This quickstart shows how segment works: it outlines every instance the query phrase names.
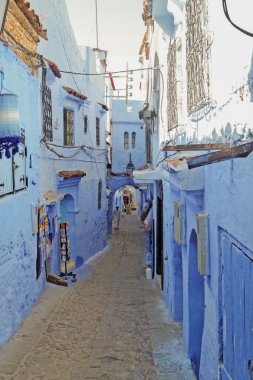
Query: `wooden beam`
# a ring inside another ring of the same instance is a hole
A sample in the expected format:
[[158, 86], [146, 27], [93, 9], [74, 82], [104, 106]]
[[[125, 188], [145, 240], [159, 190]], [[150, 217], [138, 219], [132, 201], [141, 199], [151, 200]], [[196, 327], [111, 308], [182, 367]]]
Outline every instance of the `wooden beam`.
[[218, 162], [235, 158], [245, 157], [249, 155], [253, 150], [253, 141], [251, 142], [228, 148], [215, 152], [206, 154], [191, 158], [186, 159], [189, 170], [190, 169]]
[[175, 145], [168, 145], [163, 148], [162, 151], [185, 151], [204, 150], [216, 150], [220, 149], [229, 148], [230, 146], [230, 144], [222, 143], [218, 143], [214, 144], [195, 144]]

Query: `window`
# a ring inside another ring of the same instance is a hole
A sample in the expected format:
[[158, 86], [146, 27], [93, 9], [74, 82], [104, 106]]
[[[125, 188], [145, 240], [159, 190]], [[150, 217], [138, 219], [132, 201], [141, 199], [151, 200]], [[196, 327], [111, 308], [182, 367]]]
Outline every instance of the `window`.
[[100, 119], [98, 118], [96, 118], [96, 144], [99, 145], [100, 145]]
[[98, 210], [101, 209], [102, 197], [102, 181], [100, 178], [98, 185]]
[[84, 133], [87, 133], [88, 127], [88, 115], [84, 115]]
[[135, 149], [136, 145], [136, 132], [132, 132], [132, 149]]
[[187, 105], [188, 115], [196, 112], [205, 105], [210, 102], [211, 98], [210, 77], [210, 50], [211, 48], [210, 35], [207, 31], [208, 25], [208, 16], [207, 1], [201, 0], [187, 0], [185, 5], [186, 13], [186, 24], [187, 28], [186, 33], [186, 60], [187, 82]]
[[43, 133], [47, 140], [51, 141], [53, 140], [52, 121], [52, 105], [51, 94], [51, 90], [46, 84], [46, 70], [43, 70], [42, 77], [42, 83], [41, 87], [42, 95], [42, 117]]
[[74, 144], [74, 111], [67, 109], [64, 108], [64, 145], [68, 145], [73, 146]]
[[13, 156], [7, 159], [2, 151], [2, 157], [0, 160], [0, 197], [5, 195], [14, 193], [27, 187], [26, 166], [26, 149], [23, 144], [19, 144], [19, 151]]
[[124, 134], [124, 149], [128, 149], [129, 147], [129, 134], [130, 133], [126, 132]]

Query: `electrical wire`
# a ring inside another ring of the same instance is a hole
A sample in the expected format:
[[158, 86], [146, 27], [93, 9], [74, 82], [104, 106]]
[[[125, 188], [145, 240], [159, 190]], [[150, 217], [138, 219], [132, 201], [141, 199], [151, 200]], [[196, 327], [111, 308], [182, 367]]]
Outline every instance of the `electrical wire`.
[[85, 150], [83, 146], [79, 146], [75, 152], [73, 154], [69, 155], [66, 156], [66, 155], [59, 153], [52, 147], [43, 139], [41, 139], [41, 144], [47, 149], [53, 153], [59, 158], [65, 158], [67, 159], [75, 157], [80, 151], [84, 151], [92, 160], [88, 162], [96, 162], [96, 158], [90, 154]]
[[107, 72], [107, 71], [103, 73], [86, 73], [74, 72], [70, 71], [58, 70], [62, 73], [71, 74], [83, 76], [94, 76], [109, 75], [109, 73], [114, 74], [120, 73], [133, 72], [147, 70], [156, 70], [160, 68], [158, 67], [146, 67], [148, 68], [132, 69], [125, 70], [113, 71]]
[[243, 33], [251, 37], [253, 37], [253, 33], [250, 32], [242, 28], [233, 22], [230, 17], [227, 6], [227, 0], [222, 0], [222, 2], [224, 13], [228, 21], [237, 29]]
[[100, 148], [96, 148], [88, 146], [84, 144], [76, 146], [69, 146], [57, 144], [50, 142], [48, 142], [44, 139], [42, 139], [42, 141], [48, 143], [46, 144], [51, 145], [57, 147], [70, 149], [81, 148], [86, 148], [91, 150], [106, 151], [106, 149]]
[[[108, 72], [108, 71], [101, 73], [90, 73], [78, 72], [62, 70], [58, 70], [62, 73], [75, 75], [86, 76], [99, 76], [113, 74], [141, 71], [148, 70], [157, 70], [160, 68], [158, 67], [148, 67], [146, 68], [131, 69], [125, 70], [112, 71]], [[0, 40], [3, 44], [8, 45], [12, 48], [21, 50], [23, 52], [36, 58], [41, 62], [42, 62], [43, 58], [43, 56], [37, 52], [33, 52], [25, 48], [19, 44], [18, 43], [12, 35], [11, 38], [16, 41], [16, 44], [10, 42], [5, 40], [1, 37]]]

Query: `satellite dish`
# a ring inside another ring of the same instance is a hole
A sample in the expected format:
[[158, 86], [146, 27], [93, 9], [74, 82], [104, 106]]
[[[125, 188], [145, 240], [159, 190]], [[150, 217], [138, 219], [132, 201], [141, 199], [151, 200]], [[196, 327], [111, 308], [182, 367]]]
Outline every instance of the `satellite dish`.
[[0, 33], [2, 33], [4, 28], [5, 21], [8, 8], [9, 2], [9, 0], [1, 0], [0, 3]]

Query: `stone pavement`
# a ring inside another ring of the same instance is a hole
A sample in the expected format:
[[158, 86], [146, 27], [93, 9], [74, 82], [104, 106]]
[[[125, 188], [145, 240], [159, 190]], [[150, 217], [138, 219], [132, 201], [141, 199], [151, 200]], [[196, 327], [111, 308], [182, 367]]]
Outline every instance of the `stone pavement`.
[[22, 323], [17, 334], [0, 350], [0, 379], [25, 380], [82, 380], [86, 379], [111, 380], [195, 380], [183, 348], [181, 326], [168, 320], [167, 313], [162, 300], [159, 289], [154, 289], [151, 280], [145, 280], [144, 246], [145, 246], [143, 229], [137, 216], [126, 216], [121, 222], [119, 230], [115, 231], [109, 241], [110, 250], [91, 261], [92, 273], [89, 277], [78, 282], [74, 286], [67, 288], [49, 284], [31, 313]]

